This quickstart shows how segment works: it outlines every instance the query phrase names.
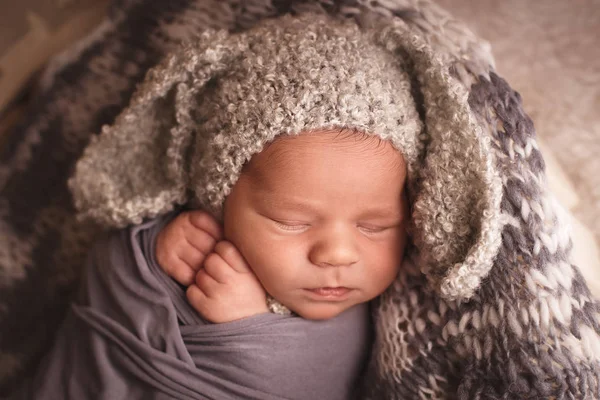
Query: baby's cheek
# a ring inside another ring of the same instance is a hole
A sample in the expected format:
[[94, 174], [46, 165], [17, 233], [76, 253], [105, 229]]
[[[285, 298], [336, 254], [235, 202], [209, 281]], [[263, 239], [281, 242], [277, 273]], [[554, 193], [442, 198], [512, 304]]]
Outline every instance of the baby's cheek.
[[373, 293], [373, 297], [377, 296], [384, 292], [387, 288], [395, 279], [400, 267], [402, 258], [393, 253], [383, 257], [377, 257], [371, 264], [368, 273], [369, 279], [370, 277]]

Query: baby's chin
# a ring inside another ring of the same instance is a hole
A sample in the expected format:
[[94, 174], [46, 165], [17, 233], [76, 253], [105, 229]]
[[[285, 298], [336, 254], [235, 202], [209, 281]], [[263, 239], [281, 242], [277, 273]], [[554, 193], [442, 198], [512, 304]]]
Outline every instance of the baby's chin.
[[306, 303], [308, 304], [297, 305], [292, 307], [288, 306], [292, 311], [301, 317], [308, 320], [328, 320], [336, 317], [353, 306], [354, 304], [324, 303]]

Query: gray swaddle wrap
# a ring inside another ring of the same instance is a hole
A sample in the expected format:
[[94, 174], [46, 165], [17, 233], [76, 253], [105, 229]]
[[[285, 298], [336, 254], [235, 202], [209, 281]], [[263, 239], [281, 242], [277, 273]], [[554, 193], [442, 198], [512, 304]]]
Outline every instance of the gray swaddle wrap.
[[311, 321], [296, 317], [269, 313], [223, 324], [207, 324], [187, 303], [183, 289], [163, 272], [153, 258], [156, 235], [170, 218], [166, 217], [117, 232], [96, 244], [89, 256], [79, 295], [63, 324], [53, 348], [42, 364], [34, 381], [27, 384], [27, 398], [44, 399], [219, 399], [350, 399], [368, 354], [370, 340], [368, 305], [359, 305], [333, 319], [325, 321]]

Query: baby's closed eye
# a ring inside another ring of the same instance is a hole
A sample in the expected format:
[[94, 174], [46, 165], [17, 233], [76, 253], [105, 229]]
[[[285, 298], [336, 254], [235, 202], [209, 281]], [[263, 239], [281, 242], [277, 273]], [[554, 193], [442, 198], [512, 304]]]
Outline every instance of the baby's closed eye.
[[277, 227], [283, 230], [292, 231], [301, 231], [306, 229], [311, 226], [310, 225], [309, 223], [300, 221], [294, 221], [280, 220], [271, 218], [271, 219], [275, 224]]
[[386, 226], [382, 226], [363, 224], [358, 224], [357, 227], [362, 231], [368, 233], [380, 233], [393, 228], [394, 227]]
[[[388, 231], [399, 228], [402, 224], [401, 222], [383, 223], [364, 223], [360, 222], [355, 224], [356, 228], [363, 233], [372, 234], [382, 233]], [[278, 228], [287, 231], [303, 231], [308, 229], [314, 224], [304, 221], [269, 218]]]

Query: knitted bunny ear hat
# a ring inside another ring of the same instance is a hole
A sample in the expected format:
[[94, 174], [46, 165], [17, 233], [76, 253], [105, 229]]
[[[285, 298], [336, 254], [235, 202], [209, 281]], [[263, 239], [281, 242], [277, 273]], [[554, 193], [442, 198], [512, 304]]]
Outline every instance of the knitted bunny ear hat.
[[224, 201], [239, 177], [243, 165], [279, 135], [291, 135], [322, 128], [351, 128], [388, 140], [404, 155], [408, 170], [408, 190], [412, 213], [411, 235], [414, 247], [411, 254], [436, 290], [447, 299], [468, 299], [489, 271], [500, 244], [500, 184], [486, 137], [474, 120], [467, 102], [467, 94], [427, 44], [397, 25], [362, 30], [353, 22], [344, 22], [320, 15], [306, 15], [297, 17], [288, 16], [268, 21], [244, 33], [207, 32], [150, 71], [125, 110], [90, 143], [77, 165], [74, 176], [69, 182], [79, 214], [111, 227], [120, 227], [168, 212], [176, 205], [192, 202], [220, 217]]

